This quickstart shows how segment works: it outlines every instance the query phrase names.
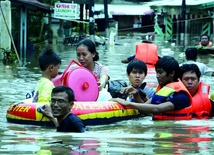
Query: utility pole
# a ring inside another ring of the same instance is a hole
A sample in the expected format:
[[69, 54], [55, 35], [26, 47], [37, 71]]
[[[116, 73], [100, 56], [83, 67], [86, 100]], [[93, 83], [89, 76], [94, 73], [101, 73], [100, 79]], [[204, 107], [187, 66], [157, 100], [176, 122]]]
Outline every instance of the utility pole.
[[104, 7], [105, 21], [105, 37], [109, 39], [109, 25], [108, 12], [108, 0], [104, 0]]
[[95, 11], [94, 6], [94, 0], [90, 0], [89, 3], [89, 33], [90, 39], [94, 42], [95, 41], [94, 36], [95, 33], [94, 28], [95, 19], [94, 18], [94, 9]]
[[[83, 14], [84, 4], [80, 4], [80, 21], [83, 21]], [[82, 36], [83, 32], [84, 32], [83, 27], [83, 23], [80, 23], [80, 27], [79, 36]]]
[[182, 0], [182, 14], [181, 18], [182, 16], [181, 21], [181, 29], [180, 36], [181, 44], [183, 47], [184, 49], [185, 40], [184, 42], [185, 36], [185, 23], [186, 9], [186, 0]]
[[213, 12], [212, 16], [213, 24], [213, 30], [212, 37], [214, 41], [214, 34], [213, 36], [214, 32], [214, 6], [213, 8]]

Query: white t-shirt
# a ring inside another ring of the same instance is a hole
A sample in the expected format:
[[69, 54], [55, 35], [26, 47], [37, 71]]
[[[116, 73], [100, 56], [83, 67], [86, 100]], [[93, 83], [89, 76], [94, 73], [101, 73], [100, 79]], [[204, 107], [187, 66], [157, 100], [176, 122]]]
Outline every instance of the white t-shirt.
[[201, 73], [201, 75], [211, 76], [214, 71], [214, 70], [205, 65], [204, 63], [196, 62], [192, 60], [189, 60], [185, 62], [180, 65], [180, 66], [184, 64], [196, 64], [198, 67]]

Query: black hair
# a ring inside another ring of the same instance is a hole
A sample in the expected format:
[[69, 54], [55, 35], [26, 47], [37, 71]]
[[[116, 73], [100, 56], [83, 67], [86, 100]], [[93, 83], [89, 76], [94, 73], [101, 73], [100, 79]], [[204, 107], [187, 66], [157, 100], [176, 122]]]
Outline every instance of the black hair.
[[195, 64], [183, 64], [180, 68], [180, 74], [181, 72], [180, 76], [182, 76], [179, 78], [183, 78], [182, 77], [185, 72], [189, 72], [189, 71], [193, 73], [196, 73], [197, 76], [200, 81], [201, 73], [197, 65]]
[[53, 88], [52, 93], [53, 94], [64, 92], [68, 95], [68, 102], [70, 102], [74, 101], [74, 94], [73, 90], [69, 87], [65, 86], [55, 86], [57, 87]]
[[76, 50], [79, 46], [83, 45], [87, 47], [88, 51], [92, 53], [93, 54], [95, 54], [95, 58], [94, 56], [93, 61], [98, 61], [99, 59], [99, 54], [96, 50], [96, 47], [93, 41], [87, 38], [85, 39], [84, 39], [77, 43], [76, 48]]
[[210, 38], [209, 35], [205, 34], [203, 34], [200, 36], [200, 40], [201, 42], [201, 38], [204, 36], [206, 36], [210, 42]]
[[155, 69], [157, 70], [158, 69], [164, 69], [162, 70], [166, 71], [167, 75], [168, 75], [174, 71], [175, 72], [174, 79], [173, 77], [174, 81], [177, 81], [178, 78], [180, 73], [180, 70], [178, 62], [173, 57], [169, 56], [164, 56], [158, 60], [155, 65]]
[[187, 48], [185, 52], [186, 58], [187, 60], [191, 60], [196, 61], [198, 55], [198, 51], [197, 48]]
[[50, 65], [58, 66], [56, 65], [61, 64], [61, 58], [51, 49], [46, 49], [39, 55], [38, 62], [39, 60], [39, 65], [41, 70], [44, 71], [48, 68], [49, 64]]
[[140, 71], [143, 71], [146, 77], [147, 73], [147, 67], [145, 63], [143, 61], [139, 60], [133, 60], [131, 61], [130, 61], [127, 67], [126, 71], [128, 75], [130, 74], [133, 69]]

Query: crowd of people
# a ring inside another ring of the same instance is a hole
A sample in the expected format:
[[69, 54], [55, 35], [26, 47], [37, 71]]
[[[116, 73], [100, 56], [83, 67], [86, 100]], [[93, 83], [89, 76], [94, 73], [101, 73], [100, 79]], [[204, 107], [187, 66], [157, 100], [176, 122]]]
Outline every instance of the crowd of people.
[[[147, 64], [141, 60], [135, 59], [136, 55], [129, 59], [124, 63], [128, 63], [126, 73], [130, 83], [127, 87], [123, 87], [120, 91], [121, 94], [126, 94], [127, 98], [112, 98], [109, 92], [106, 91], [106, 94], [100, 93], [98, 98], [102, 95], [109, 97], [104, 97], [105, 101], [113, 101], [118, 102], [122, 105], [131, 107], [138, 110], [142, 113], [152, 115], [153, 120], [189, 120], [193, 118], [211, 118], [214, 114], [214, 103], [209, 97], [210, 86], [200, 81], [201, 75], [214, 76], [214, 71], [204, 64], [197, 62], [198, 50], [197, 48], [187, 48], [185, 52], [187, 61], [180, 65], [176, 59], [170, 56], [165, 56], [157, 58], [154, 65], [158, 84], [156, 90], [148, 87], [144, 81], [147, 74]], [[61, 60], [57, 54], [51, 49], [48, 49], [39, 55], [39, 64], [42, 72], [42, 76], [35, 88], [35, 92], [33, 98], [33, 102], [51, 102], [40, 108], [40, 112], [50, 119], [54, 123], [57, 128], [57, 131], [66, 132], [85, 132], [86, 130], [85, 126], [79, 118], [71, 113], [71, 110], [74, 104], [75, 98], [75, 92], [70, 88], [66, 86], [57, 86], [55, 87], [51, 80], [58, 75], [58, 70], [61, 64]], [[97, 62], [99, 59], [99, 54], [96, 50], [95, 44], [89, 39], [83, 39], [77, 44], [76, 49], [77, 60], [81, 65], [89, 70], [96, 78], [99, 91], [106, 90], [106, 85], [110, 78], [108, 67]], [[205, 40], [207, 42], [206, 35], [202, 35], [201, 39], [200, 46], [205, 46]]]

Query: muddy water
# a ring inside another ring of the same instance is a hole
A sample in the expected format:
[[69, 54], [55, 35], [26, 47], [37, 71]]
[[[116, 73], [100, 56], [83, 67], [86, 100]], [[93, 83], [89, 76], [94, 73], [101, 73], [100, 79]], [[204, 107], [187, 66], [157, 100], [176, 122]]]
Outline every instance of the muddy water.
[[[40, 50], [46, 47], [51, 47], [59, 54], [62, 59], [62, 64], [60, 70], [63, 71], [71, 59], [76, 59], [75, 48], [70, 46], [44, 44], [36, 46], [37, 52], [28, 57], [26, 62], [21, 65], [4, 65], [0, 62], [0, 85], [0, 110], [1, 114], [0, 121], [0, 154], [17, 154], [22, 154], [62, 155], [77, 154], [161, 154], [213, 154], [213, 136], [214, 124], [212, 119], [208, 120], [174, 121], [152, 121], [150, 117], [145, 117], [132, 120], [124, 121], [108, 125], [96, 126], [88, 126], [88, 132], [79, 134], [77, 133], [56, 133], [55, 130], [56, 129], [29, 125], [24, 125], [8, 123], [5, 117], [7, 108], [14, 102], [20, 101], [25, 98], [25, 94], [33, 89], [41, 74], [36, 59]], [[135, 44], [141, 40], [140, 36], [129, 37], [123, 36], [118, 38], [117, 45], [108, 48], [107, 50], [102, 46], [97, 49], [100, 54], [100, 62], [108, 66], [110, 71], [110, 76], [112, 80], [117, 79], [122, 79], [128, 81], [125, 72], [127, 65], [120, 63], [121, 60], [133, 54], [135, 50]], [[171, 48], [174, 52], [174, 56], [180, 63], [184, 61], [183, 57], [179, 56], [182, 52], [178, 46], [160, 41], [155, 42], [159, 45], [159, 54], [161, 55], [161, 48]], [[199, 61], [205, 62], [208, 66], [213, 67], [213, 57], [199, 57]], [[212, 77], [203, 77], [202, 80], [213, 86], [214, 80]], [[155, 76], [147, 77], [148, 82], [156, 82]]]

